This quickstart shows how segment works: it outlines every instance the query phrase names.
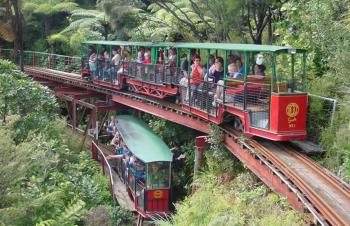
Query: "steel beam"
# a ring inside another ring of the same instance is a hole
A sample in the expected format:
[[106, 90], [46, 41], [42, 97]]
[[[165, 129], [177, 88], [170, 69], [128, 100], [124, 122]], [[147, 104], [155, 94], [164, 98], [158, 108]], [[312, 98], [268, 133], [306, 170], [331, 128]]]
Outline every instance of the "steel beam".
[[64, 87], [55, 89], [54, 92], [57, 94], [74, 94], [72, 95], [87, 94], [85, 93], [87, 92], [82, 89], [76, 87], [70, 86], [72, 87]]
[[133, 108], [142, 111], [156, 116], [176, 123], [205, 133], [208, 133], [209, 129], [209, 126], [207, 122], [203, 121], [198, 118], [194, 118], [189, 115], [185, 114], [178, 113], [176, 112], [150, 105], [150, 104], [140, 102], [136, 100], [131, 99], [127, 97], [119, 95], [112, 95], [112, 100], [116, 102]]

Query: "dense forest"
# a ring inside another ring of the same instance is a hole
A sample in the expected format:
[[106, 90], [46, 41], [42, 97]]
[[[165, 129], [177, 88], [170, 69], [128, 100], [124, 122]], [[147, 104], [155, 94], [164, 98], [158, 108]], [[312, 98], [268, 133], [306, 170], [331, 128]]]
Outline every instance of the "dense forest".
[[[286, 45], [306, 49], [308, 54], [307, 63], [307, 89], [310, 94], [337, 99], [336, 113], [332, 116], [332, 103], [311, 97], [308, 118], [308, 138], [326, 150], [325, 155], [316, 157], [317, 161], [346, 181], [350, 181], [350, 99], [348, 77], [350, 73], [350, 0], [247, 0], [243, 1], [221, 0], [100, 0], [94, 1], [74, 0], [0, 0], [0, 47], [70, 55], [80, 55], [80, 42], [87, 40], [123, 40], [146, 41], [244, 43]], [[131, 214], [114, 204], [109, 195], [108, 180], [100, 175], [98, 165], [92, 161], [83, 146], [66, 128], [66, 121], [57, 114], [58, 104], [50, 92], [31, 81], [12, 64], [6, 61], [0, 61], [0, 114], [2, 122], [0, 129], [0, 225], [130, 225]], [[213, 126], [210, 139], [211, 147], [206, 152], [206, 162], [200, 174], [192, 181], [194, 150], [192, 130], [146, 115], [144, 119], [157, 134], [170, 146], [178, 146], [178, 152], [187, 154], [185, 167], [175, 170], [174, 180], [184, 196], [175, 204], [176, 213], [167, 219], [159, 219], [158, 225], [226, 225], [228, 221], [233, 225], [301, 225], [305, 222], [286, 202], [268, 189], [221, 145], [219, 131]], [[193, 196], [185, 196], [191, 192], [191, 186], [198, 188]]]

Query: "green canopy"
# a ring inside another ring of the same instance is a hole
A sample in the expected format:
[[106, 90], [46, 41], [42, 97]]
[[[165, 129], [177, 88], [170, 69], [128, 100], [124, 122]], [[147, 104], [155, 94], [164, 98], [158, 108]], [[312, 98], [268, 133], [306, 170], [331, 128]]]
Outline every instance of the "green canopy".
[[301, 52], [305, 52], [305, 50], [291, 47], [283, 46], [266, 45], [246, 44], [221, 43], [185, 43], [177, 42], [179, 43], [161, 42], [143, 42], [121, 41], [86, 41], [85, 44], [95, 44], [99, 45], [118, 46], [124, 46], [128, 45], [132, 46], [153, 47], [170, 47], [188, 49], [200, 49], [223, 50], [229, 50], [243, 52], [245, 51], [250, 52], [287, 52], [292, 51]]
[[165, 143], [148, 127], [146, 123], [132, 116], [126, 115], [117, 116], [117, 128], [122, 138], [131, 152], [144, 163], [163, 161], [170, 162], [172, 161], [173, 154]]

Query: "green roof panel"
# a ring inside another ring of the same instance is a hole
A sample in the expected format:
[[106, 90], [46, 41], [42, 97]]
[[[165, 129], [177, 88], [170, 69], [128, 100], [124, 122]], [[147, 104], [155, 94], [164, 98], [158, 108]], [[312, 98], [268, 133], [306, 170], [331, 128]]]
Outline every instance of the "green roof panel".
[[171, 162], [173, 155], [168, 146], [149, 128], [147, 124], [140, 120], [132, 116], [126, 115], [117, 116], [117, 128], [122, 138], [126, 144], [129, 150], [138, 158], [145, 163], [161, 161]]
[[133, 46], [152, 47], [171, 47], [187, 49], [200, 49], [223, 50], [229, 50], [243, 52], [245, 51], [250, 52], [287, 52], [292, 50], [296, 50], [298, 52], [303, 52], [306, 50], [283, 46], [266, 45], [244, 44], [222, 43], [185, 43], [177, 42], [179, 43], [161, 42], [143, 42], [121, 41], [85, 41], [84, 44], [95, 44], [99, 45], [118, 46], [124, 46], [129, 45]]

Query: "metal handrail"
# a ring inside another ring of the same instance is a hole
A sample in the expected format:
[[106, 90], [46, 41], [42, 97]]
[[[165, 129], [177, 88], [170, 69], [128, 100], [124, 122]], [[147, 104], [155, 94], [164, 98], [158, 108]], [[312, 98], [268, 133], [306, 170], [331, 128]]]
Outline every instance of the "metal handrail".
[[105, 154], [103, 152], [95, 142], [96, 141], [92, 141], [92, 146], [93, 144], [95, 148], [96, 147], [99, 152], [103, 157], [104, 160], [108, 167], [109, 175], [112, 187], [113, 190], [114, 183], [112, 173], [112, 169], [109, 163], [106, 158]]

